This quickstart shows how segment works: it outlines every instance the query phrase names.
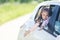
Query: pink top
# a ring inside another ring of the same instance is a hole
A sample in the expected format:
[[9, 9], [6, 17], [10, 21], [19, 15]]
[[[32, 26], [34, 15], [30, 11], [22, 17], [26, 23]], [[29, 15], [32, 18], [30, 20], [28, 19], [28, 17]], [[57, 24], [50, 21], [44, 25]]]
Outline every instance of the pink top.
[[44, 27], [48, 24], [50, 17], [46, 20], [44, 20], [41, 26], [45, 26]]

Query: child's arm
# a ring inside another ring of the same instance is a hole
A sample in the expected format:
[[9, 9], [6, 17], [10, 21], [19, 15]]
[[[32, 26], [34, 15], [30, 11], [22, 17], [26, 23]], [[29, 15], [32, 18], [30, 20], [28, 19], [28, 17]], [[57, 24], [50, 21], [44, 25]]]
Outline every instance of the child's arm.
[[26, 36], [31, 32], [32, 32], [39, 26], [39, 22], [38, 22], [33, 26], [34, 27], [29, 30], [25, 32], [24, 36]]
[[33, 32], [39, 25], [39, 23], [37, 23], [33, 26], [34, 27], [30, 29], [30, 32]]

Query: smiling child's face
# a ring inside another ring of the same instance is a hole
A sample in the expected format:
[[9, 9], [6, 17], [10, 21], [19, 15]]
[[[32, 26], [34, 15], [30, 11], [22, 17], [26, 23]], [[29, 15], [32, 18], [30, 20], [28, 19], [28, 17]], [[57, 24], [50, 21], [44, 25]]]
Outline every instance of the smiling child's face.
[[47, 11], [43, 11], [42, 14], [42, 19], [46, 20], [48, 17], [48, 12]]

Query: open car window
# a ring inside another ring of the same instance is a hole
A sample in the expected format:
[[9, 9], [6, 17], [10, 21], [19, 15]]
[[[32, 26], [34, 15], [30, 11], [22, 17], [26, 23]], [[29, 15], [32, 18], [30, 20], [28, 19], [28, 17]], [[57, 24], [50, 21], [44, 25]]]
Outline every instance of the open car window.
[[42, 8], [44, 7], [49, 8], [50, 11], [49, 12], [50, 15], [52, 15], [53, 7], [54, 9], [55, 5], [47, 5], [45, 6], [41, 6], [38, 10], [36, 14], [34, 19], [37, 19], [40, 13]]

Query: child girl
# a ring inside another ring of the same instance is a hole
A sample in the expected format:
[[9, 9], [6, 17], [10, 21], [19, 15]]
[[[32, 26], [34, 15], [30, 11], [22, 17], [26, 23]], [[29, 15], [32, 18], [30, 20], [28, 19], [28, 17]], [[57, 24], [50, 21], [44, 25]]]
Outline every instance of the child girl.
[[35, 25], [30, 29], [29, 30], [25, 32], [24, 36], [26, 36], [31, 32], [32, 32], [36, 29], [37, 29], [39, 25], [41, 31], [48, 23], [50, 18], [49, 13], [49, 8], [42, 8], [42, 10], [40, 14], [40, 15], [36, 21]]

